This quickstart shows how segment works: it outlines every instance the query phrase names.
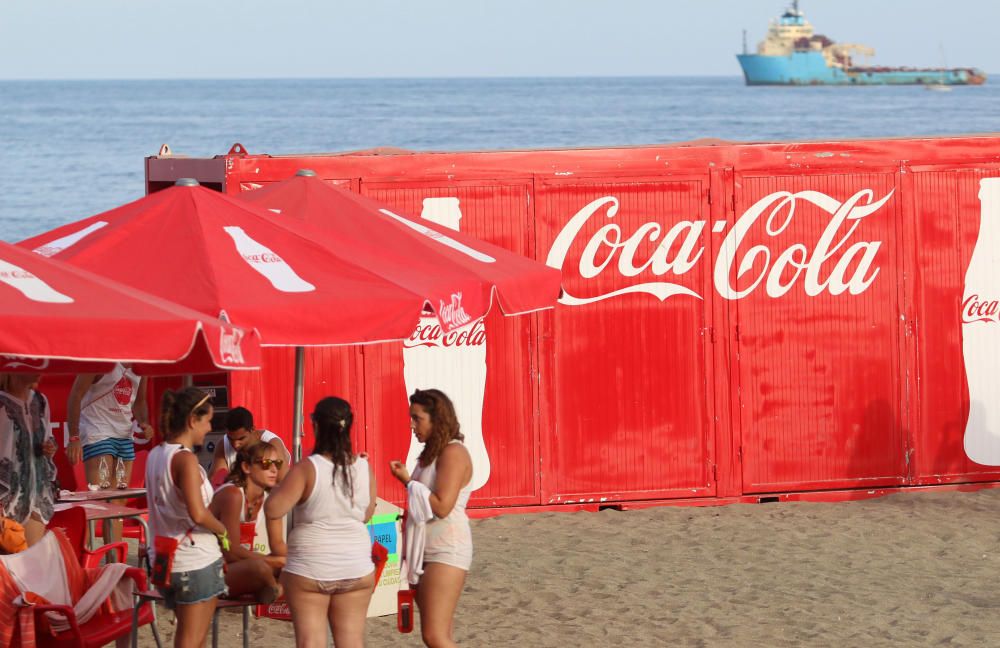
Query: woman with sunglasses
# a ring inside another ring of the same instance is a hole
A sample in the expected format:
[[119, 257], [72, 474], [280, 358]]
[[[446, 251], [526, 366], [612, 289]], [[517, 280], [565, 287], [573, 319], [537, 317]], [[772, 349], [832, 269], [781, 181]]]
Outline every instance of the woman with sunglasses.
[[[257, 600], [269, 603], [280, 595], [280, 587], [276, 579], [285, 563], [285, 545], [282, 519], [267, 520], [263, 514], [263, 507], [268, 491], [276, 485], [282, 461], [274, 447], [267, 443], [257, 443], [241, 448], [237, 453], [225, 482], [215, 493], [209, 510], [227, 527], [230, 538], [239, 538], [239, 542], [232, 542], [228, 551], [222, 551], [227, 567], [225, 579], [231, 597], [255, 592]], [[253, 537], [251, 542], [244, 543], [244, 538], [250, 533], [241, 533], [241, 529], [252, 529]]]
[[219, 596], [226, 592], [221, 550], [229, 547], [228, 529], [208, 510], [213, 492], [205, 471], [198, 463], [192, 447], [202, 445], [211, 427], [213, 408], [209, 395], [193, 386], [174, 391], [166, 390], [162, 399], [160, 428], [165, 439], [149, 453], [146, 468], [146, 480], [154, 578], [168, 608], [174, 610], [177, 622], [174, 643], [176, 647], [202, 646], [206, 638]]
[[281, 575], [285, 596], [290, 606], [297, 647], [302, 648], [325, 648], [329, 629], [338, 648], [363, 648], [366, 613], [375, 585], [371, 541], [365, 524], [372, 516], [376, 502], [374, 473], [367, 459], [353, 453], [350, 434], [353, 416], [349, 403], [339, 398], [327, 397], [318, 402], [311, 416], [315, 438], [314, 450], [308, 460], [297, 463], [264, 503], [267, 519], [281, 519], [294, 510], [295, 525], [289, 533], [286, 565]]

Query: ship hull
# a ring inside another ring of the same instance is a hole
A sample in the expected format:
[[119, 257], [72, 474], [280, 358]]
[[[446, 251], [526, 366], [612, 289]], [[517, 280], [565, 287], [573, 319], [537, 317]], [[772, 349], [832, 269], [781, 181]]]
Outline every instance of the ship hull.
[[985, 82], [985, 75], [975, 70], [966, 68], [948, 69], [933, 69], [857, 67], [846, 69], [828, 66], [821, 52], [795, 52], [787, 56], [769, 56], [753, 54], [737, 54], [747, 85], [977, 85]]

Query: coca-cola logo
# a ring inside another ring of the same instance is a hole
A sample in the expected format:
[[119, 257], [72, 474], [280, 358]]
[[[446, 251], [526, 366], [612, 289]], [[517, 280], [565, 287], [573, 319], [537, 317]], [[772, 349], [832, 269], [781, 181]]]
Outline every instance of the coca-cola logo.
[[437, 313], [440, 320], [449, 330], [459, 327], [472, 321], [472, 317], [465, 311], [462, 305], [462, 292], [452, 294], [449, 303], [439, 299], [439, 305]]
[[[874, 262], [882, 241], [860, 241], [849, 243], [863, 219], [881, 209], [893, 195], [894, 190], [876, 201], [872, 190], [864, 189], [842, 202], [818, 191], [776, 192], [765, 196], [739, 216], [717, 246], [719, 250], [713, 271], [714, 288], [724, 298], [734, 300], [745, 298], [762, 286], [769, 297], [782, 297], [800, 283], [806, 295], [813, 296], [826, 292], [832, 295], [862, 293], [872, 285], [879, 272]], [[651, 274], [656, 277], [681, 276], [693, 269], [704, 256], [706, 231], [722, 235], [728, 225], [726, 221], [680, 220], [667, 229], [658, 222], [646, 222], [628, 234], [615, 221], [603, 225], [587, 241], [581, 241], [584, 226], [593, 218], [613, 219], [619, 211], [619, 199], [612, 195], [593, 200], [573, 216], [555, 238], [546, 260], [547, 265], [563, 270], [571, 248], [583, 247], [576, 270], [583, 279], [593, 279], [605, 272], [616, 272], [625, 278]], [[778, 252], [763, 244], [746, 245], [745, 239], [753, 226], [761, 221], [767, 238], [777, 237], [792, 223], [799, 203], [812, 204], [831, 216], [815, 243], [794, 242]], [[621, 289], [592, 296], [574, 296], [565, 291], [559, 302], [571, 305], [582, 305], [631, 293], [646, 293], [663, 300], [676, 295], [685, 295], [701, 299], [702, 295], [687, 286], [672, 281], [641, 282]], [[647, 259], [638, 256], [648, 241], [657, 245]], [[742, 280], [742, 289], [733, 284]]]
[[479, 320], [471, 326], [458, 330], [444, 332], [439, 324], [433, 319], [422, 320], [412, 335], [404, 342], [404, 348], [427, 347], [455, 347], [478, 346], [485, 344], [486, 340], [486, 330], [483, 321]]
[[113, 394], [116, 401], [121, 405], [128, 405], [131, 403], [133, 391], [133, 386], [131, 381], [128, 377], [123, 375], [115, 385], [113, 389]]
[[242, 255], [245, 260], [251, 264], [266, 263], [283, 263], [281, 257], [273, 253], [260, 253], [258, 254], [246, 254]]
[[0, 371], [8, 370], [9, 371], [26, 369], [31, 370], [43, 370], [49, 367], [50, 361], [47, 359], [40, 359], [28, 358], [17, 356], [0, 356]]
[[234, 329], [230, 332], [222, 330], [220, 337], [220, 354], [222, 362], [232, 364], [237, 364], [241, 365], [245, 362], [241, 347], [241, 343], [243, 336], [243, 331], [239, 329]]
[[1000, 322], [998, 315], [1000, 312], [1000, 303], [997, 299], [993, 299], [988, 297], [981, 297], [977, 294], [973, 294], [966, 298], [962, 305], [962, 324], [981, 322], [994, 323]]

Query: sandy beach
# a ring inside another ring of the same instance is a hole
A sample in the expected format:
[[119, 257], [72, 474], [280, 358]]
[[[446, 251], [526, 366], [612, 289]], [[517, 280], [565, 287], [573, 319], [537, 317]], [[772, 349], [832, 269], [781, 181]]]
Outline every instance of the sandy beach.
[[[996, 592], [1000, 535], [1000, 489], [975, 492], [907, 493], [854, 503], [783, 503], [705, 507], [666, 507], [626, 512], [515, 514], [473, 522], [476, 559], [461, 601], [455, 637], [462, 646], [744, 646], [991, 646], [1000, 642], [1000, 599]], [[395, 630], [395, 616], [368, 620], [368, 646], [420, 646], [419, 631], [405, 636]], [[294, 645], [290, 623], [253, 619], [250, 645], [272, 647]], [[240, 615], [225, 613], [220, 622], [220, 645], [240, 645]], [[169, 612], [158, 621], [166, 639], [172, 636]], [[142, 630], [140, 645], [153, 646], [149, 629]]]

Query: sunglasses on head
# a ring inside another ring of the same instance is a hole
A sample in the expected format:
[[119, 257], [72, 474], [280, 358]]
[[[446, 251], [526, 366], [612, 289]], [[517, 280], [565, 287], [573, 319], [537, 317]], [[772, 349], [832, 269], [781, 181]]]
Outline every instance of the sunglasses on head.
[[276, 469], [280, 470], [284, 464], [284, 460], [276, 459], [259, 458], [254, 461], [265, 469], [269, 469], [272, 465], [276, 467]]

